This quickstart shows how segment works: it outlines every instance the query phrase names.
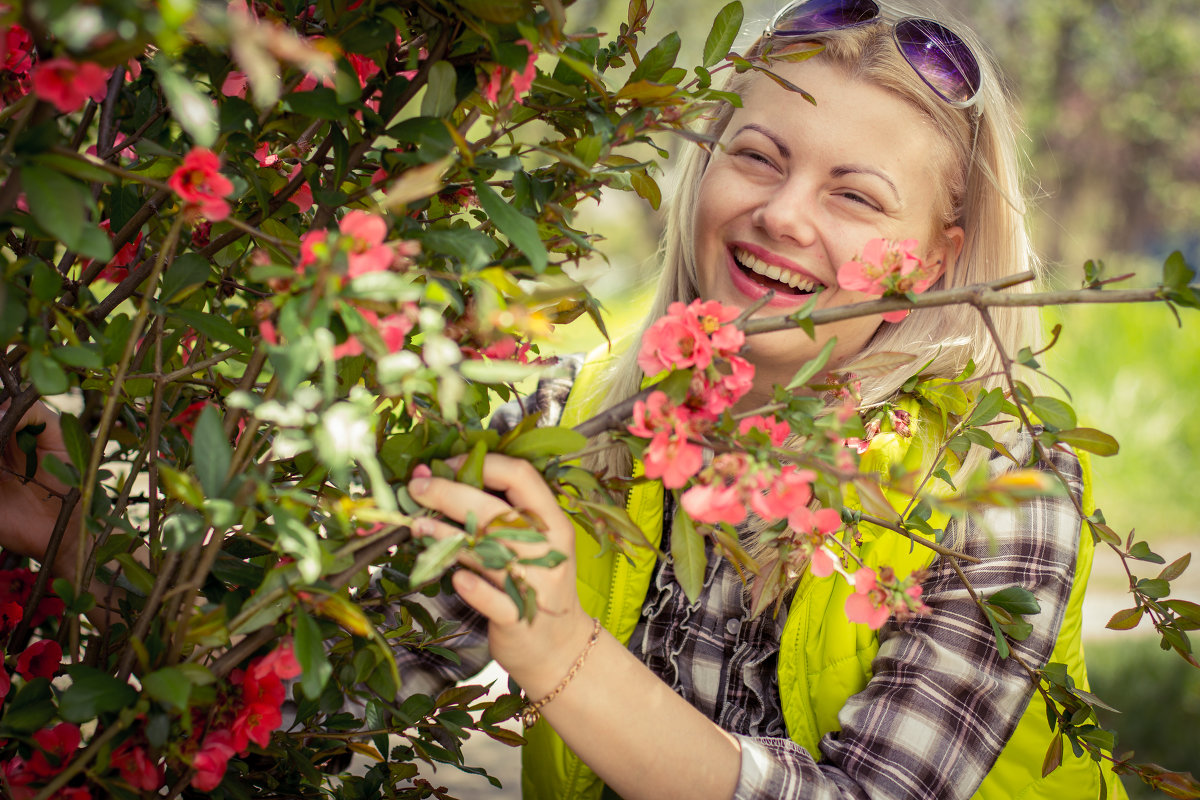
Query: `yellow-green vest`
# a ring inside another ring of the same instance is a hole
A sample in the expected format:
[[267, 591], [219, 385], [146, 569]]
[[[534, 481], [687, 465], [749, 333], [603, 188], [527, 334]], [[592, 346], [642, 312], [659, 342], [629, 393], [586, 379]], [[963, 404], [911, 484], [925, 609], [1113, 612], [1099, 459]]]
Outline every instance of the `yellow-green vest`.
[[[847, 700], [865, 687], [872, 674], [871, 664], [880, 644], [873, 629], [847, 621], [843, 608], [851, 589], [837, 574], [820, 580], [806, 573], [795, 591], [781, 637], [778, 664], [778, 684], [789, 737], [820, 760], [819, 740], [826, 734], [840, 729], [837, 715]], [[974, 797], [979, 800], [1096, 798], [1100, 792], [1097, 764], [1086, 757], [1076, 759], [1067, 747], [1062, 766], [1042, 779], [1042, 763], [1052, 737], [1041, 700], [1031, 703], [1010, 740]], [[604, 555], [590, 534], [577, 533], [577, 585], [582, 606], [618, 640], [627, 645], [637, 624], [656, 563], [655, 549], [639, 548], [631, 561], [610, 548]], [[522, 781], [525, 800], [597, 800], [605, 790], [602, 782], [563, 742], [543, 719], [525, 733]], [[1082, 602], [1093, 554], [1091, 535], [1081, 535], [1075, 577], [1060, 636], [1049, 661], [1066, 664], [1078, 687], [1088, 688], [1081, 642]], [[929, 565], [934, 554], [925, 547], [914, 547], [897, 535], [868, 536], [859, 554], [867, 565], [890, 564], [900, 577]], [[589, 359], [576, 381], [561, 424], [571, 427], [601, 408], [604, 359]], [[628, 498], [628, 512], [657, 549], [662, 537], [663, 489], [658, 481], [635, 486]], [[878, 435], [864, 459], [864, 469], [909, 460], [918, 448], [903, 445], [899, 436]], [[1113, 774], [1106, 772], [1110, 798], [1126, 797]]]

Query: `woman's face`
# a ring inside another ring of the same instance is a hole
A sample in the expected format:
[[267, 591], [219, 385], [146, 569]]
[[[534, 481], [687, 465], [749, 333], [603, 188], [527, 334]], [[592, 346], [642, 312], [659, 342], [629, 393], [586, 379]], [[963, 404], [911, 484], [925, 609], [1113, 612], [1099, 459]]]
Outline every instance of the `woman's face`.
[[[874, 85], [850, 79], [836, 69], [817, 60], [797, 63], [777, 62], [772, 69], [814, 95], [815, 106], [764, 76], [754, 76], [702, 178], [695, 223], [695, 249], [701, 297], [740, 307], [749, 306], [772, 288], [777, 294], [756, 316], [776, 315], [800, 308], [822, 286], [816, 308], [828, 308], [868, 300], [867, 295], [839, 288], [835, 276], [840, 265], [860, 254], [865, 243], [874, 237], [919, 239], [926, 263], [952, 263], [962, 243], [962, 229], [940, 230], [940, 209], [934, 208], [939, 186], [939, 134], [921, 113], [898, 97]], [[838, 337], [831, 363], [846, 363], [863, 348], [882, 322], [877, 315], [817, 327], [817, 341], [796, 329], [749, 337], [748, 357], [755, 364], [757, 400], [775, 383], [787, 383], [800, 365], [814, 357], [829, 337]]]

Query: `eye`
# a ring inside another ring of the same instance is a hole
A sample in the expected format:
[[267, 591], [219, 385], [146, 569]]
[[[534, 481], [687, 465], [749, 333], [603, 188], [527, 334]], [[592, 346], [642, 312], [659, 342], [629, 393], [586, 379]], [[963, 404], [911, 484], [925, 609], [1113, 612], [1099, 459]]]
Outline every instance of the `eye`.
[[859, 204], [876, 211], [880, 210], [879, 204], [861, 193], [850, 190], [840, 192], [841, 196], [857, 204]]
[[758, 151], [749, 149], [745, 149], [734, 152], [735, 157], [749, 160], [753, 162], [767, 166], [773, 166], [773, 162], [765, 155]]

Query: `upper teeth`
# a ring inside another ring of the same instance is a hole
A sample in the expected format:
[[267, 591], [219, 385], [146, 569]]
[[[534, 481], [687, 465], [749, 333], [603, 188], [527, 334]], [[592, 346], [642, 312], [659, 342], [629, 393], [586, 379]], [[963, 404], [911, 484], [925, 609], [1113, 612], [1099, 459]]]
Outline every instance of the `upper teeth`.
[[785, 284], [801, 292], [812, 292], [819, 284], [812, 280], [807, 279], [803, 274], [792, 270], [784, 269], [777, 265], [769, 264], [746, 250], [739, 248], [735, 248], [733, 254], [738, 263], [756, 273]]

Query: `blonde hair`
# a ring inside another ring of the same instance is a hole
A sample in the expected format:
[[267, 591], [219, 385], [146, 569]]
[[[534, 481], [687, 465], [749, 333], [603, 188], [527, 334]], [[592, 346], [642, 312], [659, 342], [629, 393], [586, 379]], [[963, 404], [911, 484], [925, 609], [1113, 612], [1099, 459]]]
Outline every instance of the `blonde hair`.
[[[1040, 271], [1024, 221], [1025, 206], [1021, 191], [1016, 118], [1000, 75], [978, 38], [958, 22], [950, 24], [980, 61], [981, 85], [976, 102], [970, 109], [955, 108], [933, 93], [903, 58], [892, 38], [892, 13], [878, 22], [851, 29], [803, 37], [826, 46], [815, 58], [844, 70], [850, 77], [884, 88], [914, 106], [929, 119], [947, 146], [935, 155], [945, 179], [940, 204], [942, 229], [958, 223], [965, 231], [962, 252], [931, 290], [970, 285], [1029, 270]], [[882, 325], [860, 355], [896, 350], [916, 356], [911, 365], [861, 381], [864, 406], [880, 404], [894, 395], [916, 367], [930, 362], [924, 374], [952, 378], [973, 361], [985, 387], [1001, 384], [1001, 355], [977, 311], [968, 305], [957, 305], [914, 312], [901, 323]], [[645, 325], [665, 314], [670, 303], [698, 298], [694, 245], [694, 222], [700, 184], [711, 155], [702, 147], [689, 145], [678, 167], [678, 177], [660, 249], [663, 273]], [[1005, 352], [1031, 343], [1038, 330], [1036, 309], [994, 309], [992, 317]], [[636, 362], [635, 343], [617, 361], [607, 382], [606, 405], [615, 404], [637, 392], [644, 376]], [[609, 448], [591, 459], [594, 470], [627, 475], [631, 464], [622, 448]], [[703, 131], [716, 140], [722, 135], [734, 111], [729, 103], [719, 102]], [[767, 80], [750, 72], [730, 77], [725, 90], [740, 94], [751, 80]], [[888, 3], [889, 12], [926, 17], [934, 15], [911, 4]], [[747, 52], [747, 57], [760, 56], [765, 40], [759, 38]], [[800, 40], [777, 40], [784, 46]]]

